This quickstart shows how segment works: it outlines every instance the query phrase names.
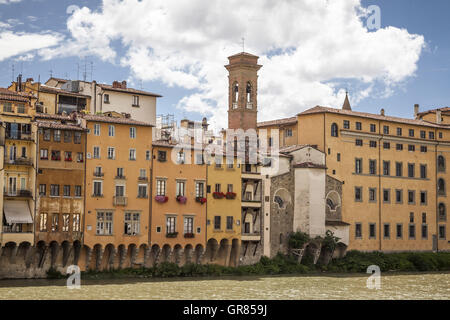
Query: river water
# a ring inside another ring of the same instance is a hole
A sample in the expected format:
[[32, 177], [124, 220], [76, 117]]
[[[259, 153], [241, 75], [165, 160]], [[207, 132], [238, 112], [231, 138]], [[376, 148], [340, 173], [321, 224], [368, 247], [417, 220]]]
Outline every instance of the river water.
[[239, 277], [213, 278], [202, 278], [151, 280], [143, 279], [81, 280], [81, 288], [69, 290], [66, 286], [66, 280], [0, 280], [0, 299], [139, 299], [238, 299], [284, 299], [288, 300], [309, 299], [450, 299], [450, 273], [406, 274], [381, 275], [381, 290], [367, 289], [366, 282], [369, 275], [360, 274], [356, 275], [309, 276]]

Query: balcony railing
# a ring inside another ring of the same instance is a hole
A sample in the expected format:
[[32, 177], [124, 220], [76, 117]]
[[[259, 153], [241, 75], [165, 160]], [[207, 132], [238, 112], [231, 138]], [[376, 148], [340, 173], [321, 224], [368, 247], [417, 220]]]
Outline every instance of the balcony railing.
[[146, 181], [144, 182], [148, 181], [148, 177], [138, 177], [138, 180], [141, 181]]
[[122, 180], [127, 178], [123, 175], [117, 175], [116, 174], [115, 179], [122, 179]]
[[94, 171], [93, 175], [96, 177], [103, 177], [104, 175], [104, 173], [103, 172], [95, 171]]
[[127, 197], [121, 196], [114, 196], [113, 203], [113, 205], [118, 206], [126, 206], [127, 204]]
[[5, 164], [17, 165], [21, 165], [32, 166], [33, 164], [33, 163], [32, 159], [28, 158], [19, 158], [15, 159], [5, 159]]
[[30, 133], [23, 133], [19, 131], [17, 132], [6, 132], [6, 136], [5, 134], [6, 139], [16, 140], [20, 140], [31, 141], [33, 140], [32, 134]]
[[12, 191], [8, 191], [4, 192], [4, 196], [11, 197], [32, 197], [32, 193], [30, 190], [22, 189], [23, 190]]

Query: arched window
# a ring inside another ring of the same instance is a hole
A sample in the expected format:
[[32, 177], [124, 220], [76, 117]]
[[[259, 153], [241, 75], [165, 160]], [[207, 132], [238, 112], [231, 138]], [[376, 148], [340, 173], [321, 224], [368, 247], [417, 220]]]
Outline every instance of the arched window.
[[338, 137], [338, 127], [336, 123], [333, 123], [331, 126], [331, 136], [336, 137]]
[[281, 232], [279, 237], [280, 245], [284, 244], [283, 243], [283, 235]]
[[438, 195], [445, 195], [446, 191], [445, 190], [445, 182], [441, 177], [438, 181]]
[[238, 101], [238, 96], [239, 88], [238, 88], [239, 86], [237, 82], [235, 82], [233, 86], [233, 101], [236, 102]]
[[445, 221], [446, 219], [446, 207], [444, 203], [440, 203], [438, 207], [438, 217], [439, 221]]
[[445, 158], [441, 155], [439, 155], [438, 158], [438, 172], [445, 172], [445, 166], [446, 166], [445, 162]]
[[246, 91], [246, 95], [247, 103], [253, 102], [252, 101], [252, 97], [251, 95], [252, 91], [252, 87], [250, 82], [247, 82]]

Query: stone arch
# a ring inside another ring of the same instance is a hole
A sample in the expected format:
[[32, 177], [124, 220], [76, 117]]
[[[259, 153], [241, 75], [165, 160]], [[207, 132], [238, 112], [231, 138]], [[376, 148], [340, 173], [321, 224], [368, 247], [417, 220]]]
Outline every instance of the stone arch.
[[133, 243], [128, 245], [127, 255], [123, 265], [124, 268], [131, 267], [131, 268], [134, 267], [134, 263], [136, 259], [137, 251], [137, 245]]
[[36, 251], [34, 255], [33, 264], [38, 268], [42, 268], [44, 262], [45, 256], [46, 251], [47, 249], [45, 241], [41, 240], [42, 241], [38, 241], [36, 245]]
[[16, 242], [15, 242], [9, 241], [11, 242], [7, 242], [3, 248], [2, 253], [2, 257], [4, 257], [8, 260], [10, 264], [14, 264], [18, 248]]
[[140, 267], [144, 267], [146, 262], [148, 259], [148, 245], [146, 244], [141, 244], [137, 250], [136, 258], [135, 259], [134, 263], [135, 265]]
[[279, 188], [274, 192], [273, 201], [277, 205], [279, 210], [285, 210], [287, 206], [288, 205], [292, 203], [292, 198], [290, 192], [285, 188]]
[[335, 123], [334, 122], [331, 126], [331, 136], [334, 137], [338, 137], [338, 125]]
[[446, 221], [446, 207], [444, 203], [439, 203], [438, 208], [438, 217], [439, 221]]
[[337, 242], [336, 248], [333, 255], [333, 258], [341, 258], [345, 256], [347, 248], [347, 247], [348, 246], [341, 242], [339, 242], [338, 244]]
[[72, 244], [68, 241], [66, 240], [61, 243], [61, 250], [62, 248], [61, 257], [61, 266], [64, 267], [66, 266], [69, 260], [70, 256], [72, 256], [72, 259], [70, 260], [73, 260], [73, 244]]
[[103, 249], [101, 244], [97, 244], [93, 246], [92, 252], [90, 258], [89, 269], [92, 270], [98, 270], [100, 266], [102, 255], [102, 253]]
[[81, 253], [82, 245], [80, 240], [75, 240], [72, 245], [73, 247], [73, 260], [68, 262], [71, 263], [74, 265], [79, 265], [79, 262]]
[[183, 251], [184, 251], [181, 245], [180, 244], [176, 244], [173, 249], [173, 262], [177, 264], [180, 264], [182, 259]]
[[225, 238], [220, 241], [219, 248], [216, 258], [216, 263], [222, 265], [227, 266], [229, 261], [230, 247], [229, 240]]
[[109, 270], [114, 269], [115, 248], [113, 244], [110, 243], [106, 245], [101, 259], [100, 270]]
[[26, 268], [29, 268], [32, 262], [32, 256], [30, 255], [31, 251], [35, 248], [32, 247], [30, 242], [24, 241], [26, 242], [21, 242], [18, 247], [17, 253], [16, 255], [17, 263], [22, 264], [26, 266]]
[[113, 268], [115, 269], [119, 269], [123, 268], [123, 263], [126, 258], [127, 252], [127, 248], [124, 244], [120, 244], [117, 248], [116, 254], [113, 261]]
[[308, 242], [305, 247], [304, 254], [302, 259], [302, 263], [307, 264], [316, 264], [320, 256], [321, 251], [321, 247], [320, 242], [316, 241], [312, 241]]
[[[51, 241], [49, 245], [50, 253], [50, 267], [54, 268], [57, 264], [58, 260], [58, 257], [61, 255], [62, 256], [59, 244], [58, 245], [57, 241]], [[61, 260], [61, 265], [62, 263], [62, 258]]]
[[182, 264], [187, 264], [192, 263], [194, 250], [192, 245], [191, 244], [187, 244], [184, 249], [183, 259], [182, 260]]
[[80, 242], [80, 246], [78, 259], [77, 264], [80, 268], [82, 270], [88, 270], [90, 266], [90, 264], [92, 257], [93, 249], [86, 245], [81, 245], [81, 243]]
[[160, 246], [157, 244], [153, 244], [150, 250], [150, 253], [149, 266], [156, 266], [160, 260], [161, 250]]
[[161, 261], [164, 262], [172, 262], [172, 250], [173, 250], [169, 244], [165, 244], [162, 248], [161, 255]]
[[240, 244], [239, 239], [234, 238], [231, 242], [231, 249], [229, 263], [230, 266], [234, 267], [238, 266], [238, 262], [240, 253]]
[[[239, 99], [239, 85], [237, 81], [235, 81], [232, 86], [232, 99], [233, 103], [237, 103]], [[234, 106], [233, 108], [235, 108]]]
[[252, 103], [253, 101], [253, 87], [251, 82], [249, 80], [246, 85], [246, 103]]
[[334, 190], [332, 190], [327, 194], [326, 199], [326, 205], [330, 212], [333, 213], [337, 211], [340, 206], [341, 208], [341, 198], [340, 194], [336, 191]]
[[446, 168], [446, 161], [444, 156], [443, 155], [439, 155], [437, 159], [437, 166], [438, 172], [445, 172]]
[[203, 257], [205, 253], [205, 249], [202, 244], [197, 244], [195, 248], [194, 256], [194, 260], [193, 262], [198, 264], [202, 264], [203, 260]]
[[445, 180], [443, 178], [439, 178], [438, 181], [437, 192], [438, 190], [438, 195], [445, 195], [446, 193], [446, 189]]
[[212, 238], [210, 239], [209, 239], [206, 245], [206, 250], [205, 255], [206, 261], [204, 262], [208, 263], [213, 262], [219, 249], [219, 244], [216, 239]]

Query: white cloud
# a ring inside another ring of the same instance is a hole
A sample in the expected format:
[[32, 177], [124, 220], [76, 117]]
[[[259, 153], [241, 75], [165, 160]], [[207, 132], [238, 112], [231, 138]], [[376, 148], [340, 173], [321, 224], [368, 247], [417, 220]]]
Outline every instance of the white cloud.
[[415, 74], [419, 58], [425, 44], [423, 36], [410, 34], [404, 29], [389, 27], [369, 32], [363, 22], [367, 10], [361, 7], [360, 0], [324, 0], [280, 1], [262, 0], [257, 3], [249, 0], [212, 1], [196, 0], [182, 0], [172, 1], [104, 0], [101, 8], [96, 11], [84, 8], [74, 10], [67, 23], [72, 38], [58, 47], [40, 51], [48, 59], [58, 56], [95, 54], [106, 61], [115, 62], [116, 56], [115, 46], [120, 42], [127, 52], [120, 60], [121, 65], [129, 67], [134, 77], [144, 80], [159, 80], [170, 86], [177, 86], [193, 90], [192, 94], [181, 99], [178, 104], [179, 108], [207, 115], [215, 128], [226, 126], [227, 94], [227, 73], [223, 66], [227, 61], [226, 57], [240, 51], [239, 38], [246, 37], [245, 51], [259, 55], [263, 67], [260, 71], [258, 94], [259, 120], [264, 120], [292, 115], [317, 104], [341, 107], [345, 93], [338, 79], [360, 82], [357, 91], [352, 91], [351, 103], [356, 103], [375, 92], [374, 85], [383, 85], [382, 92], [392, 92], [392, 88]]
[[0, 61], [8, 58], [27, 53], [44, 48], [54, 46], [58, 44], [62, 39], [60, 35], [53, 33], [23, 33], [25, 32], [14, 33], [11, 31], [4, 31], [0, 33]]
[[0, 0], [0, 4], [4, 4], [17, 3], [23, 1], [21, 0]]

